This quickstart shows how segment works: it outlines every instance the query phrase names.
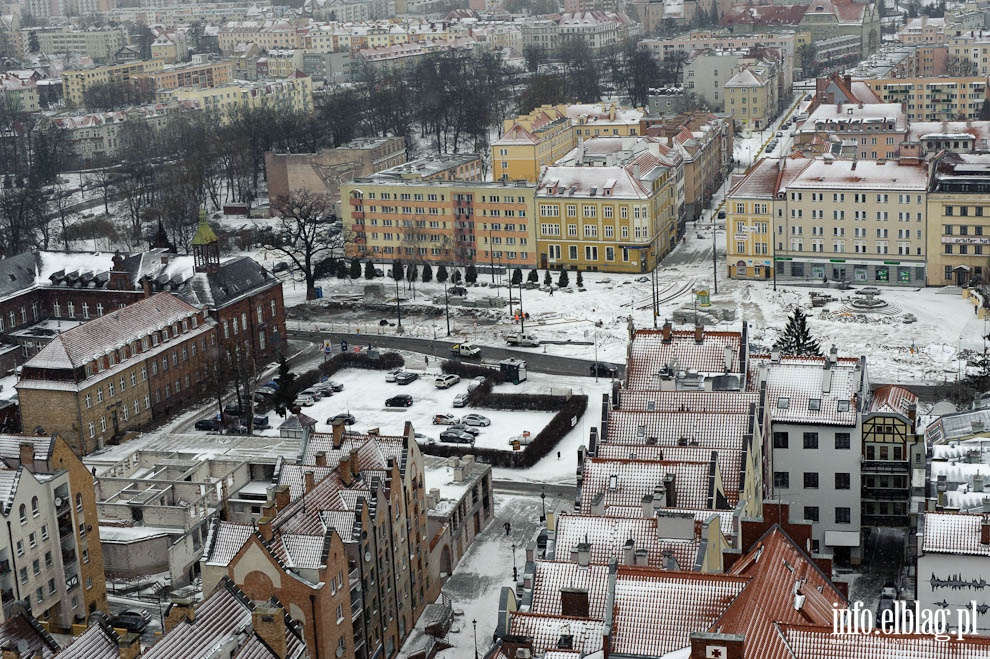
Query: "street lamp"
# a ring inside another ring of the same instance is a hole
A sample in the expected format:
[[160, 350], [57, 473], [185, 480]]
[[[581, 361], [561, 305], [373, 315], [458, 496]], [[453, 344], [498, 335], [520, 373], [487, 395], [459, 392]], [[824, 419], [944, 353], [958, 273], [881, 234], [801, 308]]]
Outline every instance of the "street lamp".
[[472, 622], [474, 633], [474, 655], [475, 659], [478, 659], [477, 631], [477, 620], [473, 618]]
[[399, 283], [398, 279], [394, 279], [395, 283], [396, 293], [397, 319], [397, 332], [402, 333], [401, 314], [400, 296], [399, 287]]
[[541, 488], [541, 494], [542, 514], [540, 519], [541, 523], [546, 521], [546, 516], [545, 501], [546, 497], [545, 486]]
[[516, 562], [516, 554], [515, 556], [516, 545], [513, 543], [511, 546], [512, 550], [513, 566], [513, 580], [518, 582], [518, 576]]
[[491, 224], [489, 224], [488, 227], [489, 243], [490, 263], [492, 283], [494, 285], [495, 283], [494, 256]]
[[449, 300], [447, 288], [447, 283], [446, 278], [444, 282], [445, 304], [447, 335], [448, 337], [451, 336], [450, 320], [449, 311]]

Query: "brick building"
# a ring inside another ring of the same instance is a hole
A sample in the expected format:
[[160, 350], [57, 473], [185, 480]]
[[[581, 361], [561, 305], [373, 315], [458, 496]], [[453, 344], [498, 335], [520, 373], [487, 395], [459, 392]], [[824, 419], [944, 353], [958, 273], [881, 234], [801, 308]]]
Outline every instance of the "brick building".
[[129, 429], [140, 427], [201, 396], [198, 385], [214, 362], [217, 349], [216, 322], [206, 313], [170, 294], [159, 294], [94, 319], [62, 333], [25, 364], [18, 387], [24, 427], [60, 433], [79, 455], [84, 455], [103, 446], [110, 438]]
[[369, 436], [346, 432], [341, 424], [330, 433], [304, 433], [300, 464], [284, 465], [275, 478], [272, 498], [265, 505], [257, 525], [217, 521], [204, 550], [202, 573], [206, 592], [228, 577], [253, 600], [276, 596], [301, 629], [312, 659], [335, 657], [394, 657], [427, 603], [437, 597], [440, 580], [431, 577], [423, 464], [411, 424], [407, 424], [403, 437]]

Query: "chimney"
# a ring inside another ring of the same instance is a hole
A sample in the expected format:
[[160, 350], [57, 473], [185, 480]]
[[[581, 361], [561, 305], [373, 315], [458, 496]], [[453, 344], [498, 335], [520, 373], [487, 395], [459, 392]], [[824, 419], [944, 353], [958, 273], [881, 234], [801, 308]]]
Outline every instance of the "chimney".
[[588, 543], [586, 538], [585, 541], [578, 544], [577, 547], [577, 562], [580, 567], [586, 568], [590, 563], [591, 546], [589, 542]]
[[673, 473], [667, 473], [664, 478], [664, 487], [666, 491], [666, 507], [671, 508], [675, 508], [677, 505], [677, 501], [675, 485], [676, 475]]
[[257, 529], [264, 541], [267, 542], [271, 541], [273, 536], [272, 521], [272, 517], [268, 516], [265, 516], [257, 521]]
[[332, 429], [332, 445], [334, 449], [340, 449], [343, 441], [345, 425], [342, 422], [333, 424]]
[[645, 494], [642, 499], [642, 513], [644, 518], [650, 518], [654, 516], [652, 502], [653, 504], [653, 497], [649, 494]]
[[741, 635], [704, 632], [692, 632], [690, 636], [690, 659], [717, 657], [724, 659], [742, 659], [746, 656], [744, 650], [745, 636]]
[[141, 650], [141, 639], [139, 635], [135, 634], [130, 634], [125, 636], [119, 637], [117, 643], [119, 655], [119, 659], [136, 659], [140, 656]]
[[667, 495], [663, 484], [658, 484], [655, 488], [652, 497], [652, 503], [653, 517], [655, 517], [658, 511], [662, 510], [666, 503]]
[[141, 284], [144, 298], [148, 298], [152, 296], [152, 283], [150, 277], [145, 276], [141, 278]]
[[838, 353], [837, 348], [834, 344], [830, 347], [829, 353], [827, 358], [829, 362], [833, 365], [837, 364]]
[[358, 457], [358, 451], [356, 448], [352, 448], [350, 454], [350, 467], [352, 476], [356, 479], [360, 476], [360, 463]]
[[851, 89], [851, 87], [852, 79], [850, 75], [845, 75], [843, 78], [843, 82], [847, 89]]
[[318, 451], [315, 455], [315, 466], [320, 467], [328, 467], [327, 459], [327, 455], [325, 451]]
[[308, 470], [304, 472], [304, 477], [305, 493], [312, 491], [315, 486], [315, 475], [312, 470]]
[[173, 629], [184, 619], [195, 622], [195, 610], [192, 599], [183, 598], [185, 599], [176, 599], [171, 602], [167, 608], [164, 623], [164, 627], [166, 634]]
[[275, 506], [277, 510], [282, 510], [288, 506], [291, 500], [291, 493], [290, 488], [286, 485], [282, 485], [275, 488], [274, 495]]
[[587, 618], [589, 615], [589, 594], [587, 589], [581, 588], [565, 587], [560, 589], [561, 607], [561, 616]]
[[668, 344], [672, 341], [672, 327], [671, 322], [668, 320], [663, 323], [661, 334], [663, 343]]
[[732, 370], [733, 357], [734, 353], [732, 347], [728, 345], [725, 345], [723, 350], [724, 354], [724, 364], [725, 372], [728, 373]]
[[33, 472], [34, 466], [34, 447], [32, 443], [28, 442], [21, 442], [19, 445], [19, 464], [29, 471]]
[[701, 324], [696, 324], [694, 330], [694, 339], [697, 344], [702, 344], [704, 339], [704, 328]]
[[649, 566], [649, 558], [648, 551], [642, 548], [635, 550], [634, 555], [634, 562], [636, 566], [647, 567]]
[[338, 468], [338, 475], [345, 486], [346, 487], [350, 487], [353, 483], [353, 478], [350, 465], [351, 459], [351, 454], [347, 454], [340, 457]]
[[458, 484], [464, 482], [464, 467], [459, 462], [453, 469], [453, 482]]
[[771, 362], [776, 363], [780, 363], [781, 359], [781, 353], [779, 350], [773, 349], [770, 354]]
[[267, 605], [256, 607], [252, 612], [252, 629], [257, 634], [279, 659], [285, 659], [288, 651], [285, 618], [282, 608]]
[[906, 406], [907, 417], [911, 423], [913, 428], [915, 423], [917, 415], [917, 409], [916, 404], [911, 403]]
[[630, 537], [625, 543], [623, 549], [623, 565], [634, 565], [635, 547], [635, 541]]
[[980, 533], [980, 543], [983, 545], [990, 545], [990, 516], [984, 515], [981, 520]]
[[661, 553], [663, 569], [670, 570], [677, 570], [678, 566], [676, 561], [671, 550], [667, 549]]

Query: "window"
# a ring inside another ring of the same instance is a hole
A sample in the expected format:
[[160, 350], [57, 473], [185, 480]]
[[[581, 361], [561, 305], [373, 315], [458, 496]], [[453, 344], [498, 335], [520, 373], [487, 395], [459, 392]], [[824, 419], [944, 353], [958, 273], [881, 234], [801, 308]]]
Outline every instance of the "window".
[[835, 490], [847, 490], [851, 488], [850, 481], [850, 473], [835, 473]]
[[336, 611], [337, 620], [337, 624], [339, 624], [344, 620], [342, 605], [338, 604]]
[[21, 504], [19, 507], [19, 514], [20, 524], [27, 524], [27, 510], [25, 504]]
[[16, 552], [18, 556], [19, 556], [23, 555], [24, 551], [23, 542], [22, 540], [18, 540], [17, 542], [16, 540]]
[[839, 450], [842, 449], [850, 449], [851, 445], [851, 438], [850, 433], [835, 433], [835, 449]]
[[26, 567], [21, 567], [19, 570], [19, 574], [21, 583], [26, 583], [28, 580], [28, 573]]
[[787, 449], [789, 444], [789, 437], [787, 432], [773, 432], [773, 448]]
[[803, 436], [803, 447], [806, 449], [818, 449], [818, 432], [805, 432]]
[[773, 476], [774, 488], [789, 488], [789, 472], [774, 472]]
[[815, 506], [804, 506], [804, 520], [815, 522], [819, 521], [819, 507]]
[[49, 550], [49, 552], [45, 552], [44, 558], [45, 562], [45, 566], [50, 568], [53, 564], [53, 559], [52, 554]]
[[808, 402], [808, 411], [819, 411], [821, 406], [821, 398], [810, 398]]
[[848, 507], [835, 507], [835, 523], [848, 524], [851, 522], [851, 509]]
[[777, 409], [789, 409], [789, 397], [779, 397], [777, 401]]
[[803, 477], [804, 489], [817, 489], [819, 486], [819, 474], [816, 472], [804, 472]]
[[41, 536], [43, 541], [47, 540], [49, 538], [49, 534], [48, 530], [47, 525], [43, 525], [42, 528], [41, 532]]
[[31, 503], [32, 513], [32, 517], [38, 517], [40, 513], [39, 508], [39, 500], [36, 496], [32, 498]]

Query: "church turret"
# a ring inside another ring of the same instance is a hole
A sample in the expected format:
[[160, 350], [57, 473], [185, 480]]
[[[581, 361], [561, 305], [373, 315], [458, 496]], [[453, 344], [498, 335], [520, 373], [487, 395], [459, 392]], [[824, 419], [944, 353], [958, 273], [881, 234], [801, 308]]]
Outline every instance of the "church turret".
[[220, 264], [220, 256], [219, 239], [203, 217], [201, 220], [191, 243], [194, 259], [195, 273], [214, 273], [219, 272]]
[[118, 249], [115, 253], [112, 259], [112, 266], [109, 275], [108, 289], [112, 290], [129, 290], [129, 283], [128, 274], [124, 267], [125, 258]]

